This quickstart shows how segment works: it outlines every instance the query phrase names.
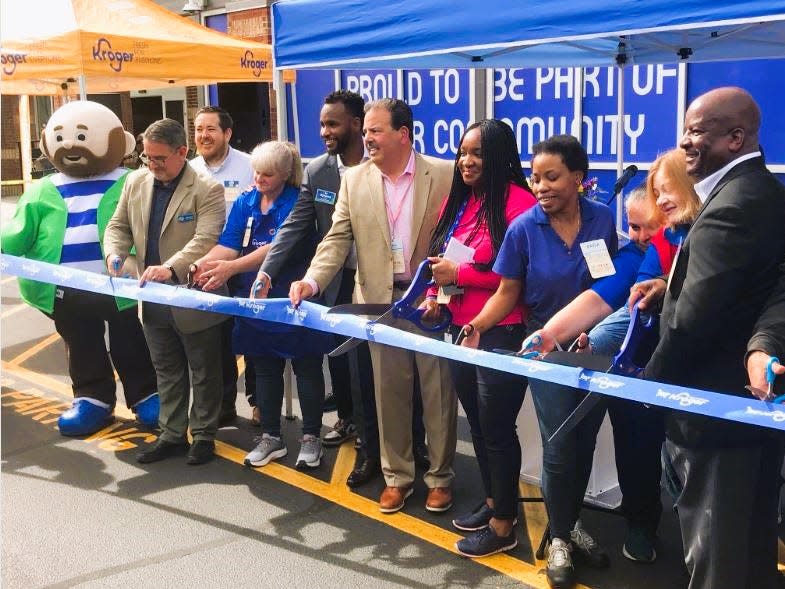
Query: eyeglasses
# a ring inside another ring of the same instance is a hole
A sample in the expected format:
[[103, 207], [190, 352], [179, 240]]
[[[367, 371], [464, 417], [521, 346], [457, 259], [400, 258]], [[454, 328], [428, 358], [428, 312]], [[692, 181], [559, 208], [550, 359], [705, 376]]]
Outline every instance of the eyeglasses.
[[159, 167], [164, 166], [171, 157], [177, 153], [176, 151], [167, 156], [160, 156], [150, 157], [145, 153], [141, 153], [138, 158], [146, 165], [154, 164]]

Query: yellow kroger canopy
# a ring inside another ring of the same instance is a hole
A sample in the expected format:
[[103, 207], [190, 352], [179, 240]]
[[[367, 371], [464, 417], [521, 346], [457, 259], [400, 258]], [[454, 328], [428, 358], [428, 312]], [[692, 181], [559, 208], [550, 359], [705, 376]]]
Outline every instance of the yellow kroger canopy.
[[53, 95], [63, 93], [63, 83], [76, 83], [84, 75], [87, 92], [102, 93], [169, 86], [199, 85], [220, 82], [270, 82], [273, 76], [271, 46], [228, 36], [211, 30], [162, 8], [150, 0], [3, 0], [0, 4], [0, 60], [2, 64], [2, 82], [0, 90], [3, 94]]

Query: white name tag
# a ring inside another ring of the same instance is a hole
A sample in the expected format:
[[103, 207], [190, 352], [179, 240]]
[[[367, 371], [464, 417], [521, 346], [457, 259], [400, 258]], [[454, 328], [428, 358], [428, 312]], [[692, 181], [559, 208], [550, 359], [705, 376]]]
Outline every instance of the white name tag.
[[604, 240], [600, 239], [581, 243], [580, 246], [582, 251], [592, 278], [596, 279], [615, 274], [615, 269], [606, 244]]
[[392, 240], [391, 248], [393, 257], [393, 274], [400, 274], [406, 272], [403, 247], [401, 238], [397, 238]]

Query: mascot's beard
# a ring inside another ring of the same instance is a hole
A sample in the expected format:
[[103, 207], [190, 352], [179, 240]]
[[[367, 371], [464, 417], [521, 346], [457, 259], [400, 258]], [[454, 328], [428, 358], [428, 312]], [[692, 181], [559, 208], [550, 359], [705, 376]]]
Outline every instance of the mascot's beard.
[[74, 177], [85, 177], [101, 175], [117, 167], [114, 162], [109, 162], [107, 157], [100, 158], [86, 148], [79, 146], [75, 146], [70, 149], [62, 147], [56, 150], [53, 157], [52, 162], [55, 167], [64, 174]]

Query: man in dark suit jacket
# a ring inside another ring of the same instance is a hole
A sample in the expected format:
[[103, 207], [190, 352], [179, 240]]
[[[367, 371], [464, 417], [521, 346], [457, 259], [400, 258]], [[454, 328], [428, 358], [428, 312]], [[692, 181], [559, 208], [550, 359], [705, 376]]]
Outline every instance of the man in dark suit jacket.
[[785, 394], [785, 378], [777, 378], [785, 374], [785, 317], [785, 260], [780, 268], [780, 278], [777, 286], [766, 304], [765, 308], [755, 327], [754, 334], [747, 345], [747, 357], [745, 358], [750, 384], [759, 391], [767, 392], [766, 367], [771, 357], [776, 357], [781, 361], [773, 364], [773, 370], [776, 376], [774, 395]]
[[[697, 98], [687, 110], [681, 148], [686, 151], [688, 171], [698, 182], [694, 188], [705, 202], [674, 263], [663, 306], [660, 341], [645, 371], [648, 379], [745, 396], [746, 373], [742, 362], [753, 328], [779, 277], [778, 264], [785, 256], [785, 188], [766, 168], [757, 142], [761, 111], [748, 93], [738, 88], [719, 88]], [[768, 588], [777, 586], [777, 489], [783, 454], [782, 436], [773, 431], [674, 411], [668, 418], [665, 448], [684, 486], [677, 503], [687, 567], [691, 577], [689, 588]]]
[[[254, 296], [261, 299], [267, 296], [270, 286], [289, 262], [299, 242], [310, 235], [315, 223], [319, 239], [323, 239], [332, 225], [332, 217], [344, 170], [360, 163], [364, 158], [364, 148], [362, 135], [364, 100], [359, 94], [340, 89], [328, 95], [320, 113], [320, 135], [328, 151], [309, 163], [305, 170], [300, 194], [291, 213], [279, 230], [257, 276], [264, 286]], [[358, 431], [367, 449], [360, 452], [354, 469], [347, 482], [353, 488], [381, 473], [380, 468], [375, 406], [373, 402], [373, 384], [367, 343], [346, 354], [329, 359], [330, 375], [339, 418], [332, 430], [324, 436], [324, 445], [338, 445]], [[325, 290], [321, 298], [326, 305], [350, 303], [354, 286], [357, 256], [352, 251], [343, 267]]]

